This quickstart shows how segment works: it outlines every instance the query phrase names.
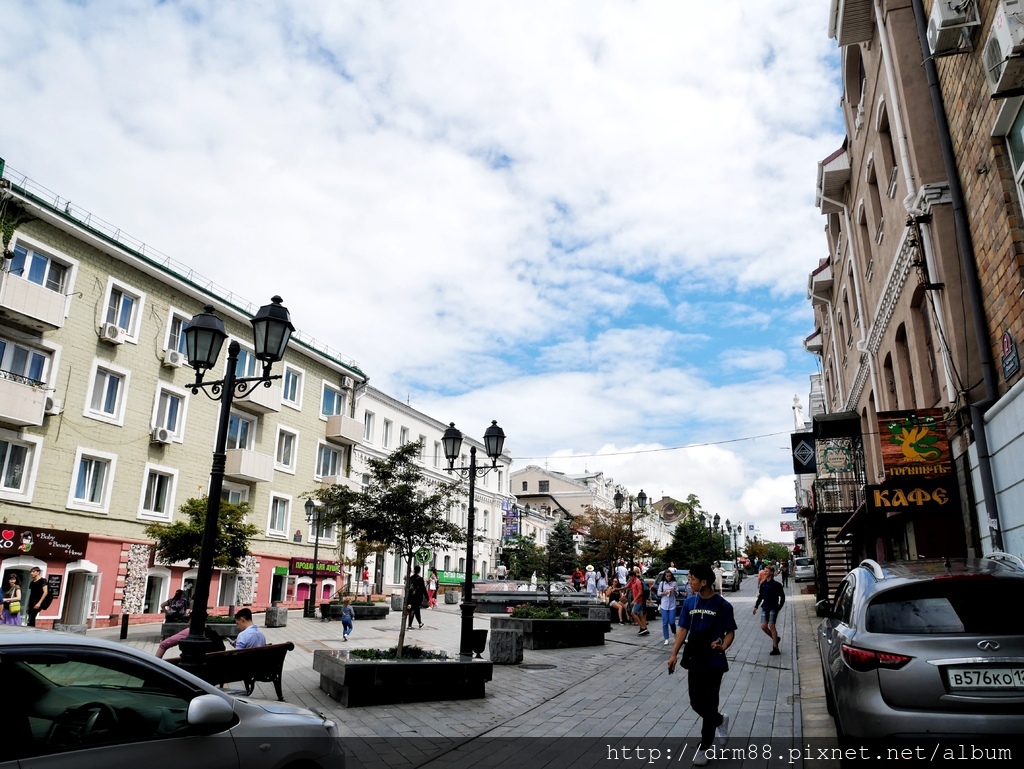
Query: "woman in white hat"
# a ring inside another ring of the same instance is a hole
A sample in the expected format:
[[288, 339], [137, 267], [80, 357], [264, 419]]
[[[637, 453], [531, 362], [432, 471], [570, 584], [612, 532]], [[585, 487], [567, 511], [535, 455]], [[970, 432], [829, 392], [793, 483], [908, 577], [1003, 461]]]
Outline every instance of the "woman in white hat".
[[597, 575], [594, 566], [589, 564], [586, 568], [586, 591], [588, 595], [596, 597], [598, 592], [597, 587]]

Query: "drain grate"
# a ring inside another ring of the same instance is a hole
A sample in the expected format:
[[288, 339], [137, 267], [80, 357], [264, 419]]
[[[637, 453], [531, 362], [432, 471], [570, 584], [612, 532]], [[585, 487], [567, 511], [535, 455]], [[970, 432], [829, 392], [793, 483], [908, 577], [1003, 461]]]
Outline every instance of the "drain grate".
[[522, 663], [518, 666], [522, 669], [531, 670], [545, 670], [554, 669], [558, 666], [552, 664], [532, 663]]

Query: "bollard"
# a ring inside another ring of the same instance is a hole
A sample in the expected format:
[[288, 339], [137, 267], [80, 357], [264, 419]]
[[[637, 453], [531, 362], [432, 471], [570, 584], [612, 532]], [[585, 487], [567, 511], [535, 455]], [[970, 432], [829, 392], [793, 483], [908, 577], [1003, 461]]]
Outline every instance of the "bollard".
[[126, 640], [128, 635], [129, 618], [130, 614], [124, 613], [122, 617], [120, 633], [120, 640]]

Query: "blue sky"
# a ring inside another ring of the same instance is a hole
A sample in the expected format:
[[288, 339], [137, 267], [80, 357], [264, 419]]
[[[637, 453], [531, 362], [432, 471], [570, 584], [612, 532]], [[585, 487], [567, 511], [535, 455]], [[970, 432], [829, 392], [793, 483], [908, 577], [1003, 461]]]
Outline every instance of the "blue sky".
[[571, 472], [602, 469], [632, 490], [681, 498], [695, 493], [712, 513], [777, 531], [778, 508], [793, 503], [788, 447], [794, 394], [805, 401], [814, 361], [800, 346], [813, 321], [805, 296], [807, 275], [826, 252], [822, 218], [813, 203], [816, 163], [841, 144], [837, 49], [827, 35], [827, 3], [802, 0], [687, 2], [199, 2], [14, 2], [5, 3], [5, 45], [0, 54], [0, 81], [15, 115], [0, 126], [0, 152], [10, 167], [258, 304], [280, 292], [300, 329], [357, 360], [377, 387], [473, 434], [497, 418], [518, 461]]

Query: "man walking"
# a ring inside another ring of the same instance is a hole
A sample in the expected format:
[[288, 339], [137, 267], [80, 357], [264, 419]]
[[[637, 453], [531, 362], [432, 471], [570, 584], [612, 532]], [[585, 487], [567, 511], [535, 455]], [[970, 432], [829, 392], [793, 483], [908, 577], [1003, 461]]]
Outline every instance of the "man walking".
[[36, 627], [36, 617], [43, 608], [42, 603], [47, 591], [47, 584], [41, 575], [41, 571], [39, 567], [32, 567], [30, 570], [30, 576], [31, 580], [28, 590], [28, 598], [27, 609], [28, 615], [27, 626]]
[[644, 586], [639, 568], [635, 568], [631, 579], [627, 586], [630, 591], [630, 595], [632, 603], [632, 611], [635, 619], [640, 628], [637, 636], [645, 636], [649, 635], [649, 631], [647, 627], [646, 608], [644, 597]]
[[423, 627], [420, 611], [422, 602], [426, 594], [425, 582], [420, 574], [420, 566], [416, 565], [410, 580], [408, 628], [412, 630], [414, 619], [418, 624], [419, 629]]
[[769, 655], [779, 655], [779, 637], [776, 627], [778, 614], [785, 602], [785, 594], [781, 584], [775, 581], [775, 567], [770, 565], [766, 569], [766, 576], [764, 581], [760, 583], [753, 613], [763, 604], [761, 629], [772, 639], [772, 649]]

